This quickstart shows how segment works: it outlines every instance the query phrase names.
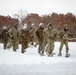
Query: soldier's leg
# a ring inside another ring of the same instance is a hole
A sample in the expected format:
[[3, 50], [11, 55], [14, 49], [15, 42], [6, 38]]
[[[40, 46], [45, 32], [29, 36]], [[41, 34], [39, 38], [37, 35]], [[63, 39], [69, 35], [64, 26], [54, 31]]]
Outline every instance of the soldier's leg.
[[41, 42], [41, 49], [43, 55], [44, 53], [44, 49], [43, 42]]
[[62, 40], [60, 44], [59, 52], [58, 56], [62, 56], [62, 52], [61, 54], [64, 43], [64, 41]]
[[49, 51], [49, 55], [53, 53], [54, 47], [54, 43], [52, 42], [50, 42], [48, 46], [49, 50], [48, 48]]
[[32, 37], [30, 35], [30, 45], [32, 45]]
[[17, 41], [16, 45], [16, 49], [20, 48], [19, 47], [19, 42]]
[[4, 49], [6, 49], [7, 44], [8, 43], [4, 41]]
[[23, 51], [26, 52], [26, 48], [28, 48], [28, 43], [30, 43], [26, 41], [24, 44], [24, 48]]
[[16, 41], [13, 41], [13, 51], [16, 51]]
[[64, 43], [64, 41], [61, 41], [59, 51], [59, 53], [61, 53]]
[[20, 47], [17, 45], [19, 45], [18, 41], [16, 41], [15, 44], [15, 48], [16, 50]]
[[46, 38], [44, 38], [43, 41], [43, 51], [47, 51], [45, 49], [47, 42]]
[[69, 57], [71, 55], [67, 52], [69, 52], [68, 41], [67, 39], [65, 43], [66, 49], [66, 53], [65, 57]]
[[6, 48], [11, 48], [13, 45], [13, 40], [11, 39], [9, 39], [8, 47]]
[[68, 45], [68, 41], [67, 39], [65, 43], [66, 49], [66, 54], [68, 54], [69, 49]]
[[22, 43], [21, 52], [22, 53], [24, 53], [24, 43]]
[[42, 49], [42, 45], [41, 41], [38, 41], [39, 43], [38, 53], [40, 53]]
[[36, 41], [34, 46], [36, 47], [38, 44], [38, 39], [36, 37]]
[[31, 45], [34, 45], [34, 36], [32, 36], [31, 39]]
[[20, 48], [19, 47], [19, 40], [17, 38], [16, 45], [16, 49]]

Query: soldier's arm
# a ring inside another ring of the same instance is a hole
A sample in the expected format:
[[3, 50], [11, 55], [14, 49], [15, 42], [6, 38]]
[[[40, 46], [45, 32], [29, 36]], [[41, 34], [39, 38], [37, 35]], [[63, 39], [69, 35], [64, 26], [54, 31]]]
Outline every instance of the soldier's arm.
[[63, 36], [63, 40], [64, 39], [68, 38], [68, 33], [67, 33]]
[[68, 31], [68, 35], [72, 37], [74, 36], [69, 32]]
[[57, 32], [57, 37], [63, 37], [62, 33], [63, 35], [63, 30], [61, 30]]
[[58, 40], [57, 35], [58, 31], [57, 28], [54, 32], [54, 39], [57, 40]]
[[10, 38], [12, 38], [12, 29], [9, 29], [8, 32]]
[[45, 37], [45, 28], [43, 31], [43, 37]]

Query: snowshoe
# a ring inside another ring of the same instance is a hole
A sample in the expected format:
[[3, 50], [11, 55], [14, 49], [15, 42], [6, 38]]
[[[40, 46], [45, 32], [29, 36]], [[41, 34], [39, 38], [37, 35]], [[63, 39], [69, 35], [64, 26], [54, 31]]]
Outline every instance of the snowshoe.
[[52, 56], [56, 54], [56, 53], [52, 53], [47, 56], [49, 57], [54, 57]]
[[62, 56], [62, 53], [59, 53], [58, 56]]
[[26, 52], [26, 50], [23, 51]]
[[44, 56], [46, 54], [40, 53], [38, 53], [42, 56]]
[[69, 57], [70, 55], [71, 54], [66, 54], [65, 57]]

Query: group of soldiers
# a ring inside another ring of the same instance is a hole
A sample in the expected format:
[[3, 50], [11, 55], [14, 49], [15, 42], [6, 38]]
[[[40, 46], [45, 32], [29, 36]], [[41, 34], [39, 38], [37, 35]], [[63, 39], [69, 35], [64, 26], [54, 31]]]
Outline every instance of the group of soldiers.
[[65, 23], [64, 28], [58, 31], [58, 30], [54, 28], [52, 23], [48, 23], [47, 27], [45, 29], [44, 23], [40, 23], [38, 28], [35, 27], [35, 24], [31, 24], [31, 26], [28, 30], [26, 26], [23, 26], [23, 29], [19, 32], [17, 28], [18, 24], [18, 23], [16, 24], [12, 27], [8, 27], [4, 26], [3, 29], [2, 34], [1, 32], [0, 36], [3, 40], [4, 45], [4, 49], [13, 47], [13, 51], [15, 51], [19, 48], [19, 44], [21, 44], [22, 48], [21, 46], [21, 53], [27, 52], [26, 51], [26, 50], [29, 46], [29, 44], [32, 46], [40, 45], [38, 47], [38, 52], [40, 55], [44, 55], [44, 52], [47, 52], [48, 54], [48, 56], [52, 56], [54, 55], [53, 50], [54, 52], [54, 46], [55, 48], [54, 44], [55, 40], [61, 39], [60, 40], [61, 44], [60, 42], [59, 52], [58, 56], [62, 56], [62, 49], [64, 44], [66, 47], [66, 52], [65, 57], [69, 57], [70, 56], [69, 52], [68, 41], [67, 37], [68, 39], [68, 35], [69, 36], [73, 37], [72, 36], [69, 32], [68, 29], [68, 25], [66, 24]]
[[53, 53], [55, 45], [54, 47], [54, 42], [57, 38], [57, 40], [60, 39], [61, 44], [60, 42], [59, 52], [58, 56], [62, 56], [62, 49], [64, 44], [66, 47], [66, 53], [65, 57], [69, 57], [70, 56], [69, 52], [68, 41], [67, 37], [68, 39], [68, 36], [72, 36], [71, 37], [73, 36], [69, 33], [68, 29], [68, 25], [66, 24], [65, 23], [64, 28], [59, 31], [53, 27], [54, 26], [50, 23], [48, 24], [46, 28], [44, 28], [44, 23], [40, 23], [39, 26], [39, 28], [35, 31], [37, 32], [35, 32], [38, 39], [39, 46], [38, 51], [39, 53], [44, 54], [44, 51], [47, 51], [48, 52], [48, 56], [52, 56], [56, 53]]

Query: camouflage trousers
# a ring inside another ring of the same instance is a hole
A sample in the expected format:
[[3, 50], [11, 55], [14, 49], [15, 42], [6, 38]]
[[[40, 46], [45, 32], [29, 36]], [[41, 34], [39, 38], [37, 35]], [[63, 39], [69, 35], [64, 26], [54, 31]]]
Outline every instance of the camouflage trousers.
[[38, 40], [39, 47], [38, 50], [39, 54], [41, 51], [43, 54], [43, 41], [39, 39]]
[[45, 52], [45, 48], [47, 44], [47, 38], [44, 37], [43, 42], [43, 49]]
[[68, 44], [68, 40], [66, 38], [65, 40], [61, 40], [59, 51], [60, 54], [64, 45], [65, 45], [66, 49], [66, 53], [68, 53], [69, 49]]
[[8, 48], [11, 48], [13, 45], [13, 41], [10, 37], [8, 43]]
[[30, 39], [31, 45], [34, 45], [34, 36], [30, 36]]
[[47, 48], [49, 55], [53, 52], [54, 48], [54, 40], [49, 39], [47, 42], [47, 46], [48, 44]]
[[19, 45], [18, 41], [13, 41], [13, 49], [15, 52], [18, 48], [18, 43]]
[[27, 47], [28, 49], [28, 42], [24, 41], [26, 42], [22, 42], [21, 46], [22, 44], [21, 53], [24, 53], [26, 49]]
[[38, 44], [38, 39], [36, 37], [35, 42], [35, 46], [34, 44], [35, 48]]
[[4, 45], [4, 49], [6, 49], [7, 45], [7, 41], [3, 41]]

